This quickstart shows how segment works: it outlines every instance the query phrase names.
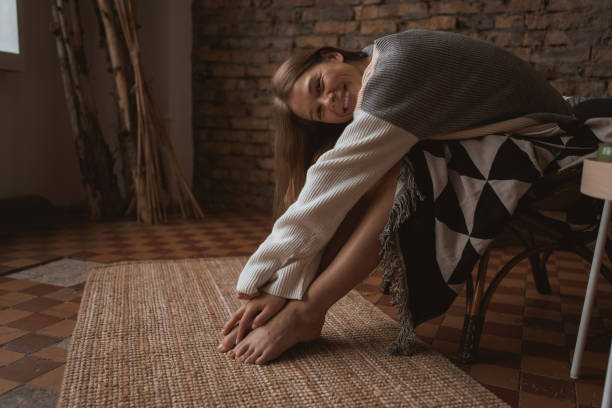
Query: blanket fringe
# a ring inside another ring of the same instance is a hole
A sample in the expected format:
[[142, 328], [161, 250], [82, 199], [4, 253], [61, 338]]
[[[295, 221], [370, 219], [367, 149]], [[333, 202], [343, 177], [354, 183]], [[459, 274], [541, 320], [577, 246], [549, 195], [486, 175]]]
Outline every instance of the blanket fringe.
[[412, 165], [409, 159], [404, 156], [398, 181], [401, 185], [399, 193], [395, 197], [393, 206], [387, 224], [379, 237], [382, 248], [380, 254], [381, 264], [383, 271], [382, 282], [380, 288], [383, 293], [392, 295], [392, 303], [401, 317], [401, 328], [397, 338], [388, 350], [393, 355], [409, 355], [413, 353], [413, 345], [416, 338], [413, 321], [408, 304], [409, 294], [404, 260], [400, 245], [398, 232], [401, 225], [416, 209], [417, 202], [424, 199], [417, 185]]

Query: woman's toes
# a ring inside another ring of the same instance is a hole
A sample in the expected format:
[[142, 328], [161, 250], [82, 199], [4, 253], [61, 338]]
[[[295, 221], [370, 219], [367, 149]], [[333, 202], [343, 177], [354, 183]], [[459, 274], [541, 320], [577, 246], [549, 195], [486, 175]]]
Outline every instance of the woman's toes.
[[254, 351], [250, 348], [243, 353], [239, 359], [241, 362], [245, 362], [247, 358], [249, 358], [253, 352]]
[[269, 353], [265, 352], [264, 352], [256, 359], [255, 364], [259, 365], [264, 364], [268, 361]]
[[254, 347], [250, 347], [242, 356], [241, 361], [245, 362], [254, 354], [255, 350], [255, 348]]
[[237, 359], [240, 359], [243, 355], [248, 349], [249, 347], [247, 344], [243, 343], [239, 343], [238, 346], [235, 347], [236, 352], [235, 354]]
[[259, 351], [255, 351], [257, 352], [253, 352], [245, 361], [247, 363], [251, 364], [255, 363], [257, 359], [261, 356], [261, 352]]

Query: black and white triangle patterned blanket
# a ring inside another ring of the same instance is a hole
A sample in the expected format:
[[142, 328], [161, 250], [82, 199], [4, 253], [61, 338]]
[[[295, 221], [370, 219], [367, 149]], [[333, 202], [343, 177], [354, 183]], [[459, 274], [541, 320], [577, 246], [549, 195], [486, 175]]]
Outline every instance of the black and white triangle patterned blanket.
[[[579, 165], [585, 157], [593, 156], [600, 143], [612, 143], [612, 99], [602, 99], [573, 106], [579, 121], [561, 126], [545, 134], [531, 135], [494, 134], [474, 139], [458, 141], [420, 141], [404, 158], [400, 181], [389, 223], [380, 237], [382, 245], [383, 290], [393, 289], [393, 302], [402, 318], [402, 328], [399, 338], [390, 350], [394, 353], [409, 354], [409, 343], [414, 336], [413, 328], [425, 321], [444, 313], [460, 291], [476, 263], [512, 216], [520, 200], [535, 182], [568, 166]], [[565, 214], [548, 214], [559, 220], [570, 221]]]

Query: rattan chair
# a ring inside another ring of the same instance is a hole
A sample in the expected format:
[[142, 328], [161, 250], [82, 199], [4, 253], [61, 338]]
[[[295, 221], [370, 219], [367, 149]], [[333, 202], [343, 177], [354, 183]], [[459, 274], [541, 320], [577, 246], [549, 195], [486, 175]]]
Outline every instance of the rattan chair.
[[[594, 255], [588, 246], [596, 241], [597, 227], [583, 231], [572, 231], [567, 223], [555, 220], [543, 215], [541, 211], [564, 211], [570, 209], [585, 216], [585, 223], [590, 219], [596, 224], [596, 215], [601, 213], [601, 202], [581, 195], [579, 189], [582, 165], [578, 165], [552, 176], [547, 176], [533, 186], [520, 203], [511, 221], [507, 224], [505, 233], [500, 236], [505, 237], [509, 233], [515, 236], [523, 250], [500, 268], [487, 286], [486, 277], [489, 257], [491, 249], [508, 246], [507, 240], [499, 239], [483, 255], [475, 272], [475, 277], [469, 276], [466, 283], [466, 312], [459, 350], [459, 359], [465, 363], [473, 362], [477, 355], [486, 312], [494, 293], [502, 280], [521, 261], [528, 259], [537, 290], [542, 294], [550, 294], [551, 290], [546, 271], [546, 262], [553, 251], [567, 251], [575, 253], [590, 263]], [[601, 273], [612, 284], [612, 271], [602, 264]], [[612, 246], [608, 240], [606, 247], [608, 260], [612, 259]]]

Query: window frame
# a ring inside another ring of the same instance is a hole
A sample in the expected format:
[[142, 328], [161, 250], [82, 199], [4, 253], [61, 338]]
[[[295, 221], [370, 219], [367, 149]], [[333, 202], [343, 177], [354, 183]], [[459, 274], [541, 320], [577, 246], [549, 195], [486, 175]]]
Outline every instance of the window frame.
[[24, 45], [23, 32], [24, 32], [23, 25], [23, 5], [22, 0], [15, 0], [16, 4], [18, 29], [19, 49], [19, 53], [17, 54], [0, 51], [0, 71], [23, 71], [25, 68]]

